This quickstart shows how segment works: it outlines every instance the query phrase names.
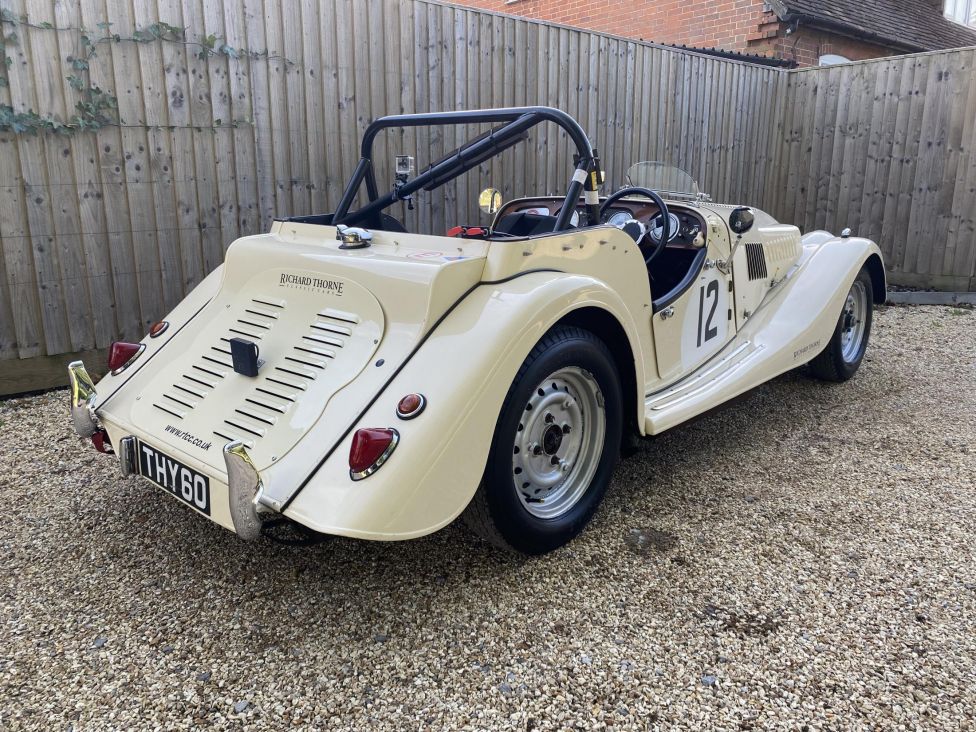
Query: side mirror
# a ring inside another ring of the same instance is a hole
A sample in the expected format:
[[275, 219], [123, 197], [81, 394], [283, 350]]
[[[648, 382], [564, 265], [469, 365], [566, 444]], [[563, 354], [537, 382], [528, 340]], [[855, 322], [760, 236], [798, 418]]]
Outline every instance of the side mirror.
[[731, 212], [729, 220], [729, 225], [733, 232], [740, 235], [746, 233], [753, 227], [755, 220], [755, 215], [753, 210], [748, 207], [738, 207]]
[[501, 208], [502, 202], [502, 197], [501, 192], [493, 188], [487, 188], [480, 193], [478, 201], [481, 211], [487, 214], [494, 215]]

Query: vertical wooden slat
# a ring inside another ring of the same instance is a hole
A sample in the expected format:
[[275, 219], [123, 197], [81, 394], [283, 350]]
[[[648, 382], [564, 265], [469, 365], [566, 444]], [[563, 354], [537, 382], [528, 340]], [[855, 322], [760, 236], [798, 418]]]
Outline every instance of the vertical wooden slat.
[[[134, 181], [131, 186], [141, 185], [144, 189], [143, 200], [150, 198], [152, 203], [146, 219], [151, 215], [156, 234], [156, 241], [159, 263], [159, 281], [161, 300], [159, 311], [146, 314], [150, 320], [157, 320], [178, 303], [187, 292], [181, 258], [180, 243], [175, 202], [173, 195], [171, 137], [169, 131], [162, 129], [169, 125], [166, 100], [166, 86], [163, 71], [163, 44], [147, 43], [137, 46], [144, 119], [147, 128], [145, 132], [145, 150], [140, 152], [132, 168], [146, 166], [141, 170], [133, 170], [134, 176], [143, 176], [138, 184]], [[158, 20], [158, 9], [153, 0], [137, 0], [133, 5], [135, 25], [140, 28], [147, 28]], [[144, 146], [141, 140], [136, 143], [137, 148]]]
[[[56, 137], [0, 134], [0, 358], [27, 357], [105, 345], [112, 339], [137, 337], [219, 262], [233, 237], [266, 229], [273, 217], [332, 209], [358, 159], [359, 140], [368, 123], [378, 115], [423, 110], [537, 104], [559, 106], [578, 118], [602, 153], [609, 191], [622, 184], [628, 166], [641, 159], [660, 159], [685, 168], [719, 201], [760, 205], [789, 223], [837, 230], [848, 225], [879, 242], [894, 276], [967, 288], [976, 276], [976, 81], [973, 50], [958, 50], [791, 72], [680, 52], [631, 40], [422, 0], [300, 0], [287, 4], [264, 0], [8, 0], [8, 10], [57, 27], [95, 29], [106, 21], [122, 40], [98, 44], [89, 74], [92, 83], [118, 96], [123, 125]], [[571, 159], [567, 136], [548, 124], [531, 132], [530, 145], [510, 151], [435, 193], [419, 193], [416, 211], [391, 210], [411, 230], [439, 233], [450, 223], [480, 221], [475, 194], [490, 182], [506, 197], [565, 191]], [[8, 45], [10, 87], [0, 88], [0, 102], [67, 119], [80, 95], [66, 83], [67, 57], [83, 55], [78, 32], [18, 28], [19, 43]], [[381, 135], [373, 153], [380, 188], [391, 184], [393, 154], [414, 154], [420, 168], [464, 141], [471, 129], [408, 130]], [[186, 29], [186, 45], [169, 41], [134, 43], [127, 38], [158, 20]], [[199, 58], [200, 40], [213, 35], [219, 53]], [[258, 52], [234, 58], [242, 48]]]
[[[104, 215], [104, 234], [100, 237], [109, 254], [111, 277], [100, 285], [113, 288], [115, 304], [116, 338], [131, 339], [143, 336], [141, 308], [136, 261], [133, 249], [129, 206], [123, 170], [125, 164], [122, 133], [118, 127], [107, 126], [100, 129], [95, 135], [97, 154], [94, 164], [97, 168]], [[118, 93], [113, 67], [117, 59], [107, 44], [99, 44], [99, 53], [92, 62], [88, 74], [93, 85]], [[97, 29], [99, 23], [111, 22], [108, 8], [102, 0], [81, 0], [81, 13], [83, 28]], [[92, 35], [102, 35], [101, 31], [92, 30]], [[53, 355], [59, 351], [47, 350], [48, 355]]]
[[[252, 59], [246, 55], [228, 63], [228, 78], [230, 101], [229, 113], [236, 128], [232, 131], [235, 172], [235, 194], [237, 205], [236, 235], [248, 235], [258, 233], [261, 229], [258, 193], [258, 180], [253, 122], [255, 115], [251, 82]], [[249, 44], [246, 31], [246, 14], [244, 0], [227, 0], [224, 4], [224, 19], [227, 45], [235, 49], [248, 50]], [[308, 37], [315, 39], [311, 45], [316, 49], [320, 49], [317, 33], [318, 22], [309, 29]], [[321, 70], [321, 65], [312, 68], [318, 76]], [[321, 139], [323, 132], [319, 127], [315, 134]]]

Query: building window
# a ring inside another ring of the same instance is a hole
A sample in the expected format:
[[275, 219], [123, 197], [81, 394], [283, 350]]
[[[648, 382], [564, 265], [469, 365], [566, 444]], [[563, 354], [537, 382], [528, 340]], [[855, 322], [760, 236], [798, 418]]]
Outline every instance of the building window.
[[945, 0], [945, 14], [949, 19], [962, 24], [976, 27], [976, 0]]
[[850, 59], [840, 55], [834, 54], [827, 54], [819, 56], [819, 66], [828, 66], [846, 63], [850, 63]]

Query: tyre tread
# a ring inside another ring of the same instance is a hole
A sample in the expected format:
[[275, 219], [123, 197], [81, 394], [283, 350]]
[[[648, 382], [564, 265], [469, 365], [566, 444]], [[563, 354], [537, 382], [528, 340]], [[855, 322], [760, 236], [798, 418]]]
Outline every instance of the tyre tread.
[[[491, 516], [485, 485], [483, 481], [479, 485], [473, 497], [461, 515], [461, 520], [476, 537], [497, 548], [510, 553], [521, 554], [521, 552], [510, 544], [499, 531]], [[523, 362], [513, 380], [513, 384], [518, 384], [526, 372], [536, 360], [552, 347], [570, 338], [577, 338], [589, 341], [605, 352], [606, 357], [612, 361], [612, 357], [603, 341], [590, 331], [574, 326], [560, 326], [547, 332], [533, 348]], [[509, 388], [498, 414], [504, 414], [514, 396], [514, 390]]]

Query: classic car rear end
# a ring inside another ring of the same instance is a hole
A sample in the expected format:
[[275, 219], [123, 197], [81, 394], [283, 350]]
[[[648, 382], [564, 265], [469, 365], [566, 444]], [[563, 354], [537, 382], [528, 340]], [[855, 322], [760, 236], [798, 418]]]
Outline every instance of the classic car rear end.
[[[817, 377], [842, 382], [858, 371], [870, 336], [872, 305], [884, 299], [884, 270], [876, 244], [856, 237], [807, 234], [749, 207], [715, 205], [669, 166], [642, 162], [630, 170], [638, 179], [602, 199], [600, 159], [576, 121], [557, 109], [534, 107], [381, 117], [367, 127], [358, 165], [334, 213], [277, 220], [269, 234], [240, 239], [230, 246], [225, 262], [139, 343], [113, 345], [111, 371], [96, 387], [80, 362], [70, 365], [75, 431], [118, 457], [123, 475], [138, 474], [245, 539], [258, 537], [272, 516], [316, 532], [379, 540], [408, 539], [438, 530], [462, 514], [475, 533], [502, 548], [533, 554], [553, 550], [578, 534], [598, 509], [623, 446], [683, 423], [788, 370], [807, 364]], [[526, 139], [528, 130], [544, 122], [558, 124], [576, 149], [566, 194], [513, 200], [500, 209], [497, 191], [485, 190], [485, 210], [496, 215], [491, 227], [456, 225], [444, 237], [411, 234], [387, 211], [437, 189]], [[398, 155], [391, 189], [381, 194], [371, 158], [373, 138], [386, 128], [495, 124], [413, 177], [413, 157]]]
[[[242, 444], [253, 467], [263, 477], [262, 499], [269, 509], [278, 510], [288, 495], [281, 486], [312, 468], [389, 378], [392, 366], [401, 362], [437, 317], [482, 275], [485, 242], [444, 240], [448, 245], [439, 252], [437, 239], [378, 233], [368, 252], [341, 249], [331, 227], [277, 221], [271, 234], [240, 239], [229, 248], [223, 268], [205, 281], [152, 335], [148, 335], [128, 363], [98, 383], [96, 409], [98, 443], [119, 453], [124, 474], [140, 473], [227, 528], [243, 530], [233, 516], [227, 494], [228, 461], [238, 459], [222, 449], [229, 444]], [[233, 340], [256, 344], [256, 375], [234, 370]], [[314, 449], [294, 450], [314, 427]]]

